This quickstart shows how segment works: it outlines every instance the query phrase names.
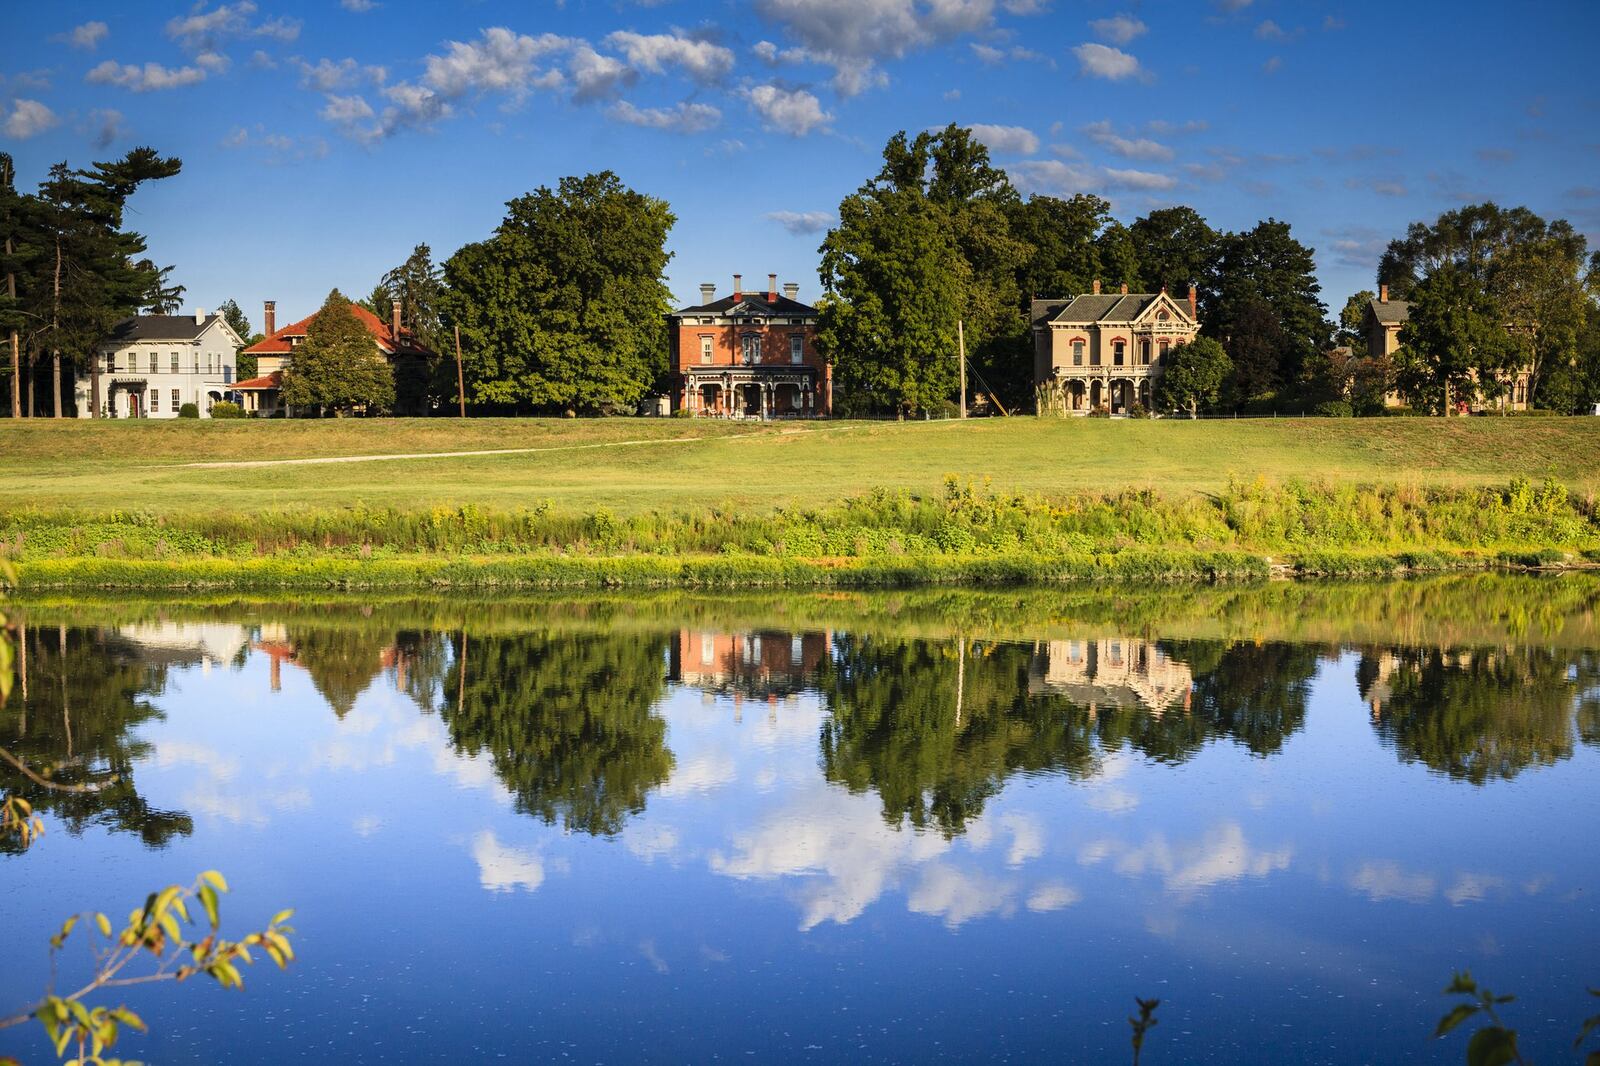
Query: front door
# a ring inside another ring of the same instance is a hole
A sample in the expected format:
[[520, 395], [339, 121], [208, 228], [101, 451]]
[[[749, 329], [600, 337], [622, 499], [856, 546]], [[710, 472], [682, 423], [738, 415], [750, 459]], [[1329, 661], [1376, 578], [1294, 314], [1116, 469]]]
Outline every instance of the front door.
[[137, 418], [141, 417], [141, 399], [140, 394], [131, 391], [128, 395], [128, 417], [133, 418]]

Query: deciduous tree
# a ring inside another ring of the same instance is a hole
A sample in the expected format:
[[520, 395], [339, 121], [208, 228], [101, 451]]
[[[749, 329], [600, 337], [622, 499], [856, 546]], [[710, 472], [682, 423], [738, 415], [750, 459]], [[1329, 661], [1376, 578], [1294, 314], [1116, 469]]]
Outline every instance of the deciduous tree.
[[1160, 409], [1186, 411], [1192, 418], [1198, 416], [1200, 409], [1215, 404], [1224, 384], [1232, 370], [1232, 363], [1220, 343], [1209, 337], [1201, 336], [1190, 342], [1177, 345], [1170, 354], [1170, 361], [1157, 381], [1154, 401]]
[[353, 312], [351, 302], [335, 288], [307, 327], [306, 339], [296, 347], [283, 376], [282, 397], [285, 404], [300, 408], [315, 408], [326, 413], [344, 414], [359, 410], [378, 414], [394, 404], [394, 376], [371, 334]]

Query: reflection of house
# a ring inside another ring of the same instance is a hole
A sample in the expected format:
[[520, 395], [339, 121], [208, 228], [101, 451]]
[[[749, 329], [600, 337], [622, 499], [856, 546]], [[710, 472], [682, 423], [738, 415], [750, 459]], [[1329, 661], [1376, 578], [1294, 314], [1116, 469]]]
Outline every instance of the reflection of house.
[[795, 633], [764, 631], [732, 634], [681, 630], [670, 648], [669, 680], [711, 693], [757, 699], [774, 699], [800, 693], [828, 657], [833, 640], [829, 632]]
[[[275, 301], [266, 301], [264, 307], [264, 339], [246, 349], [245, 354], [255, 355], [257, 362], [257, 376], [234, 386], [243, 395], [245, 411], [263, 416], [276, 415], [282, 410], [281, 395], [283, 372], [291, 363], [294, 349], [304, 342], [308, 327], [317, 318], [314, 314], [280, 329], [276, 327]], [[424, 361], [433, 354], [417, 342], [411, 331], [402, 328], [399, 301], [393, 301], [390, 320], [387, 324], [360, 304], [351, 303], [350, 309], [373, 339], [377, 351], [393, 369], [402, 360]]]
[[202, 309], [193, 315], [139, 315], [120, 320], [99, 347], [97, 375], [88, 367], [81, 368], [75, 386], [76, 409], [79, 418], [177, 418], [183, 404], [195, 404], [201, 417], [207, 417], [213, 404], [223, 400], [234, 387], [236, 351], [243, 342], [220, 315], [207, 316]]
[[1160, 713], [1178, 701], [1187, 709], [1191, 698], [1192, 674], [1187, 665], [1171, 658], [1152, 641], [1112, 637], [1096, 640], [1051, 641], [1037, 644], [1030, 669], [1029, 694], [1057, 694], [1092, 709], [1100, 705], [1143, 706]]
[[1036, 385], [1041, 413], [1086, 414], [1101, 407], [1113, 412], [1128, 412], [1136, 402], [1149, 410], [1152, 387], [1178, 345], [1194, 339], [1198, 331], [1197, 291], [1191, 285], [1187, 302], [1176, 301], [1167, 292], [1130, 294], [1125, 284], [1117, 294], [1102, 294], [1100, 282], [1095, 280], [1092, 293], [1068, 299], [1035, 299], [1032, 303]]
[[219, 623], [196, 623], [156, 622], [117, 627], [117, 634], [122, 640], [138, 649], [139, 657], [146, 662], [158, 665], [200, 665], [206, 667], [230, 663], [249, 642], [248, 632], [241, 626]]
[[779, 295], [776, 275], [770, 275], [765, 292], [745, 292], [736, 273], [731, 296], [716, 299], [714, 284], [701, 285], [701, 304], [686, 307], [669, 315], [671, 364], [676, 377], [674, 408], [698, 415], [739, 418], [786, 418], [823, 416], [832, 413], [831, 368], [815, 348], [818, 309], [797, 301], [798, 285], [788, 282]]

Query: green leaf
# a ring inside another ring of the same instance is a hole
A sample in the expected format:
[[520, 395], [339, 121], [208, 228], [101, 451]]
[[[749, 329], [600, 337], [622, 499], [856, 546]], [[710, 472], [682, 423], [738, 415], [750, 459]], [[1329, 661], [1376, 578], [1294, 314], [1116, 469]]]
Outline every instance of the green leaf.
[[270, 925], [278, 925], [289, 920], [294, 914], [293, 909], [287, 909], [279, 912], [272, 918]]
[[1472, 1004], [1460, 1004], [1455, 1007], [1441, 1019], [1433, 1035], [1434, 1038], [1442, 1037], [1451, 1031], [1467, 1018], [1480, 1010], [1479, 1006]]
[[210, 883], [201, 883], [196, 891], [211, 925], [214, 929], [219, 925], [217, 892]]
[[1474, 994], [1478, 991], [1476, 983], [1472, 978], [1469, 971], [1463, 971], [1453, 975], [1450, 985], [1444, 990], [1446, 994]]
[[1516, 1060], [1516, 1045], [1515, 1032], [1496, 1026], [1492, 1026], [1476, 1031], [1469, 1042], [1466, 1059], [1468, 1066], [1504, 1066]]

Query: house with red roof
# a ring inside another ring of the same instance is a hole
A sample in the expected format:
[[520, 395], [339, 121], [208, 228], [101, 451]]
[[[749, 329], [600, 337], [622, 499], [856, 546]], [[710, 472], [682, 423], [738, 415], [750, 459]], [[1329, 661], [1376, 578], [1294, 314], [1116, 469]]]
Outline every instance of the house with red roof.
[[[276, 327], [275, 301], [269, 300], [264, 302], [264, 339], [244, 349], [245, 354], [255, 355], [257, 363], [256, 377], [232, 385], [241, 396], [246, 413], [258, 417], [286, 416], [292, 413], [281, 403], [281, 389], [284, 370], [291, 366], [294, 351], [305, 339], [309, 325], [315, 320], [315, 314], [280, 328]], [[372, 337], [378, 351], [393, 368], [403, 360], [426, 361], [435, 354], [418, 342], [411, 331], [402, 327], [400, 301], [392, 302], [390, 321], [385, 322], [359, 303], [351, 303], [351, 310]]]

